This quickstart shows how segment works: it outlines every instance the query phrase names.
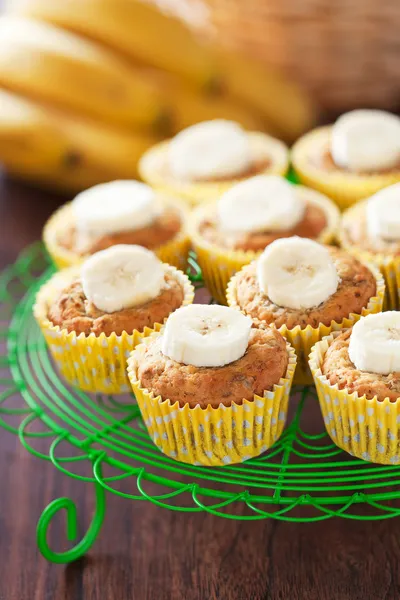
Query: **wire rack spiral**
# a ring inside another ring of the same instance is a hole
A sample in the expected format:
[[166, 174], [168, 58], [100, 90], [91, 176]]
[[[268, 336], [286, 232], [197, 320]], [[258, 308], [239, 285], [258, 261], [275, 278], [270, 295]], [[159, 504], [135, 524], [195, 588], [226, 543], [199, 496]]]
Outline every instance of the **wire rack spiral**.
[[[51, 463], [64, 474], [95, 486], [96, 508], [90, 527], [81, 541], [73, 545], [77, 532], [77, 509], [70, 498], [58, 498], [44, 510], [37, 527], [37, 540], [40, 551], [50, 561], [63, 563], [78, 559], [92, 546], [101, 528], [106, 512], [106, 494], [111, 493], [134, 500], [145, 500], [172, 510], [190, 512], [206, 511], [215, 515], [232, 519], [255, 520], [270, 518], [288, 521], [314, 521], [337, 517], [365, 520], [391, 518], [400, 514], [400, 466], [374, 465], [351, 457], [333, 444], [324, 428], [314, 388], [310, 387], [295, 389], [291, 399], [291, 418], [280, 440], [266, 453], [243, 464], [218, 467], [193, 466], [177, 462], [161, 453], [148, 436], [133, 395], [120, 396], [90, 395], [68, 386], [59, 376], [48, 353], [44, 340], [32, 316], [32, 307], [37, 290], [52, 273], [53, 269], [42, 245], [38, 243], [28, 248], [0, 277], [0, 426], [18, 435], [23, 446], [32, 454]], [[67, 537], [73, 546], [64, 552], [52, 551], [47, 540], [48, 528], [55, 514], [63, 508], [67, 514]], [[192, 259], [193, 279], [200, 295], [205, 296], [200, 273]]]

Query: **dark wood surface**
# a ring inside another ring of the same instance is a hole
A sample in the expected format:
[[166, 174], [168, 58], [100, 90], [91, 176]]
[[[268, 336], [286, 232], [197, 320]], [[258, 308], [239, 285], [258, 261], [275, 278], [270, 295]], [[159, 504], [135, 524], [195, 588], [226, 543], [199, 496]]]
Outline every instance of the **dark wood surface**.
[[[90, 487], [62, 475], [50, 465], [28, 454], [13, 435], [0, 430], [0, 600], [279, 600], [379, 600], [400, 598], [400, 521], [360, 522], [335, 519], [311, 524], [295, 524], [267, 521], [248, 523], [222, 519], [206, 514], [191, 515], [164, 510], [145, 502], [135, 502], [109, 496], [106, 520], [97, 542], [86, 558], [67, 567], [48, 564], [37, 551], [35, 537], [36, 523], [44, 507], [55, 498], [66, 495], [76, 501], [82, 526], [89, 523], [93, 497]], [[2, 179], [0, 190], [0, 262], [2, 267], [14, 259], [23, 247], [39, 237], [44, 221], [63, 199]]]

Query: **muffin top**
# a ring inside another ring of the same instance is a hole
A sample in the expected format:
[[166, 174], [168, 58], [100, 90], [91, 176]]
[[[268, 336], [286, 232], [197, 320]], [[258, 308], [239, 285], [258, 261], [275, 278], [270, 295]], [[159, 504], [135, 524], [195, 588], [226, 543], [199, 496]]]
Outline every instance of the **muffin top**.
[[77, 241], [77, 230], [75, 222], [71, 222], [60, 231], [58, 240], [61, 246], [67, 249], [75, 252], [82, 256], [89, 255], [116, 245], [123, 244], [129, 244], [142, 246], [151, 250], [169, 242], [177, 236], [181, 230], [182, 226], [182, 217], [176, 207], [166, 206], [164, 211], [149, 225], [135, 229], [119, 232], [105, 234], [97, 238], [92, 239], [88, 246], [79, 248]]
[[167, 181], [188, 183], [193, 182], [224, 182], [232, 180], [240, 180], [262, 172], [286, 172], [288, 161], [288, 150], [284, 143], [265, 134], [260, 133], [246, 132], [238, 123], [221, 119], [199, 123], [183, 130], [170, 140], [159, 145], [147, 152], [142, 159], [140, 167], [144, 174], [155, 172], [163, 179]]
[[304, 136], [304, 140], [296, 146], [296, 151], [301, 149], [307, 152], [307, 158], [312, 165], [329, 173], [337, 172], [362, 175], [382, 174], [400, 171], [400, 117], [384, 111], [374, 110], [355, 110], [341, 116], [333, 126], [321, 128]]
[[393, 311], [362, 318], [353, 328], [342, 333], [332, 342], [325, 355], [321, 367], [321, 371], [331, 385], [337, 385], [340, 390], [344, 389], [349, 393], [356, 393], [369, 399], [376, 397], [380, 402], [388, 398], [392, 403], [400, 397], [400, 314]]
[[150, 249], [155, 248], [173, 239], [181, 231], [183, 215], [181, 207], [174, 201], [163, 198], [150, 187], [140, 182], [132, 180], [115, 181], [95, 186], [78, 194], [74, 200], [62, 210], [58, 235], [58, 244], [82, 256], [91, 254], [118, 244], [131, 244], [143, 246]]
[[400, 256], [400, 182], [387, 187], [346, 211], [343, 217], [341, 234], [344, 247], [355, 246], [361, 250], [375, 254]]
[[321, 324], [330, 325], [332, 321], [341, 322], [352, 313], [360, 314], [377, 291], [376, 280], [372, 272], [358, 260], [345, 252], [334, 247], [324, 246], [312, 241], [298, 238], [274, 241], [259, 259], [243, 268], [233, 279], [233, 300], [242, 311], [256, 320], [260, 320], [278, 327], [285, 325], [290, 329], [299, 326], [303, 329], [309, 325], [315, 329]]
[[265, 390], [270, 390], [285, 376], [288, 365], [288, 353], [285, 340], [277, 330], [270, 328], [263, 330], [251, 329], [251, 321], [238, 312], [223, 306], [192, 305], [178, 310], [168, 319], [164, 330], [159, 334], [152, 336], [133, 351], [131, 365], [142, 387], [174, 403], [178, 401], [181, 407], [187, 404], [192, 408], [199, 404], [203, 409], [209, 405], [216, 407], [222, 404], [229, 407], [232, 403], [242, 404], [243, 399], [252, 400], [255, 394], [262, 396]]
[[294, 235], [316, 239], [325, 233], [336, 228], [339, 218], [338, 209], [328, 198], [317, 192], [302, 186], [294, 186], [282, 177], [271, 175], [259, 175], [234, 186], [222, 195], [218, 201], [197, 209], [193, 217], [195, 234], [201, 235], [202, 239], [220, 248], [235, 250], [259, 252], [275, 240]]
[[84, 263], [80, 275], [76, 276], [61, 290], [48, 307], [48, 320], [62, 329], [88, 335], [93, 333], [97, 336], [103, 333], [108, 336], [113, 333], [120, 336], [124, 330], [131, 334], [134, 330], [143, 331], [145, 327], [152, 328], [155, 323], [163, 323], [167, 316], [183, 304], [185, 293], [183, 279], [178, 276], [179, 272], [167, 265], [162, 264], [151, 252], [138, 246], [123, 246], [119, 245], [95, 254]]

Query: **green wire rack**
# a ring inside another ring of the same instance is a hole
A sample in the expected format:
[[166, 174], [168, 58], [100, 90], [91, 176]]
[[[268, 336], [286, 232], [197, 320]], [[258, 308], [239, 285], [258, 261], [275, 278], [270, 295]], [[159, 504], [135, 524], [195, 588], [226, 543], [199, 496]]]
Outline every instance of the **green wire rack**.
[[[43, 246], [37, 243], [26, 250], [0, 277], [0, 426], [18, 436], [22, 445], [36, 457], [50, 462], [62, 473], [95, 487], [96, 505], [91, 524], [82, 539], [77, 544], [77, 508], [70, 498], [59, 498], [49, 504], [40, 517], [37, 528], [37, 541], [40, 552], [49, 561], [60, 563], [71, 562], [86, 553], [95, 541], [106, 515], [106, 495], [110, 493], [134, 500], [145, 500], [174, 511], [197, 512], [203, 511], [230, 519], [257, 520], [268, 518], [301, 522], [325, 520], [334, 516], [351, 519], [383, 519], [400, 515], [400, 466], [374, 465], [351, 457], [333, 444], [324, 428], [314, 388], [295, 389], [291, 399], [291, 416], [281, 439], [266, 453], [245, 463], [217, 468], [196, 466], [180, 463], [162, 454], [149, 438], [133, 395], [120, 396], [90, 395], [70, 387], [60, 378], [54, 368], [43, 338], [32, 316], [32, 307], [36, 292], [53, 271]], [[62, 509], [66, 510], [68, 550], [57, 552], [51, 549], [48, 540], [48, 530], [53, 517]], [[197, 288], [202, 288], [201, 275], [198, 269], [192, 277]]]

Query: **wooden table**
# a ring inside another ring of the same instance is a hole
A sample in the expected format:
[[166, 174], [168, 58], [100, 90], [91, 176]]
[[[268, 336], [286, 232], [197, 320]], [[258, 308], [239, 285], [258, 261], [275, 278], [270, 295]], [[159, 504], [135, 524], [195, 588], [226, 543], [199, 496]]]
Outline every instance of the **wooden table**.
[[[274, 521], [245, 522], [225, 520], [205, 514], [174, 513], [145, 502], [132, 502], [113, 496], [109, 496], [106, 520], [97, 542], [86, 558], [66, 567], [48, 564], [37, 551], [35, 537], [36, 523], [44, 507], [55, 498], [66, 495], [76, 501], [82, 526], [90, 522], [93, 496], [90, 488], [61, 474], [49, 464], [35, 458], [26, 452], [13, 435], [0, 430], [0, 600], [299, 600], [398, 600], [400, 596], [400, 521], [362, 522], [333, 519], [320, 523], [293, 524]], [[13, 260], [24, 246], [39, 238], [44, 221], [63, 199], [2, 179], [0, 185], [0, 267]]]

